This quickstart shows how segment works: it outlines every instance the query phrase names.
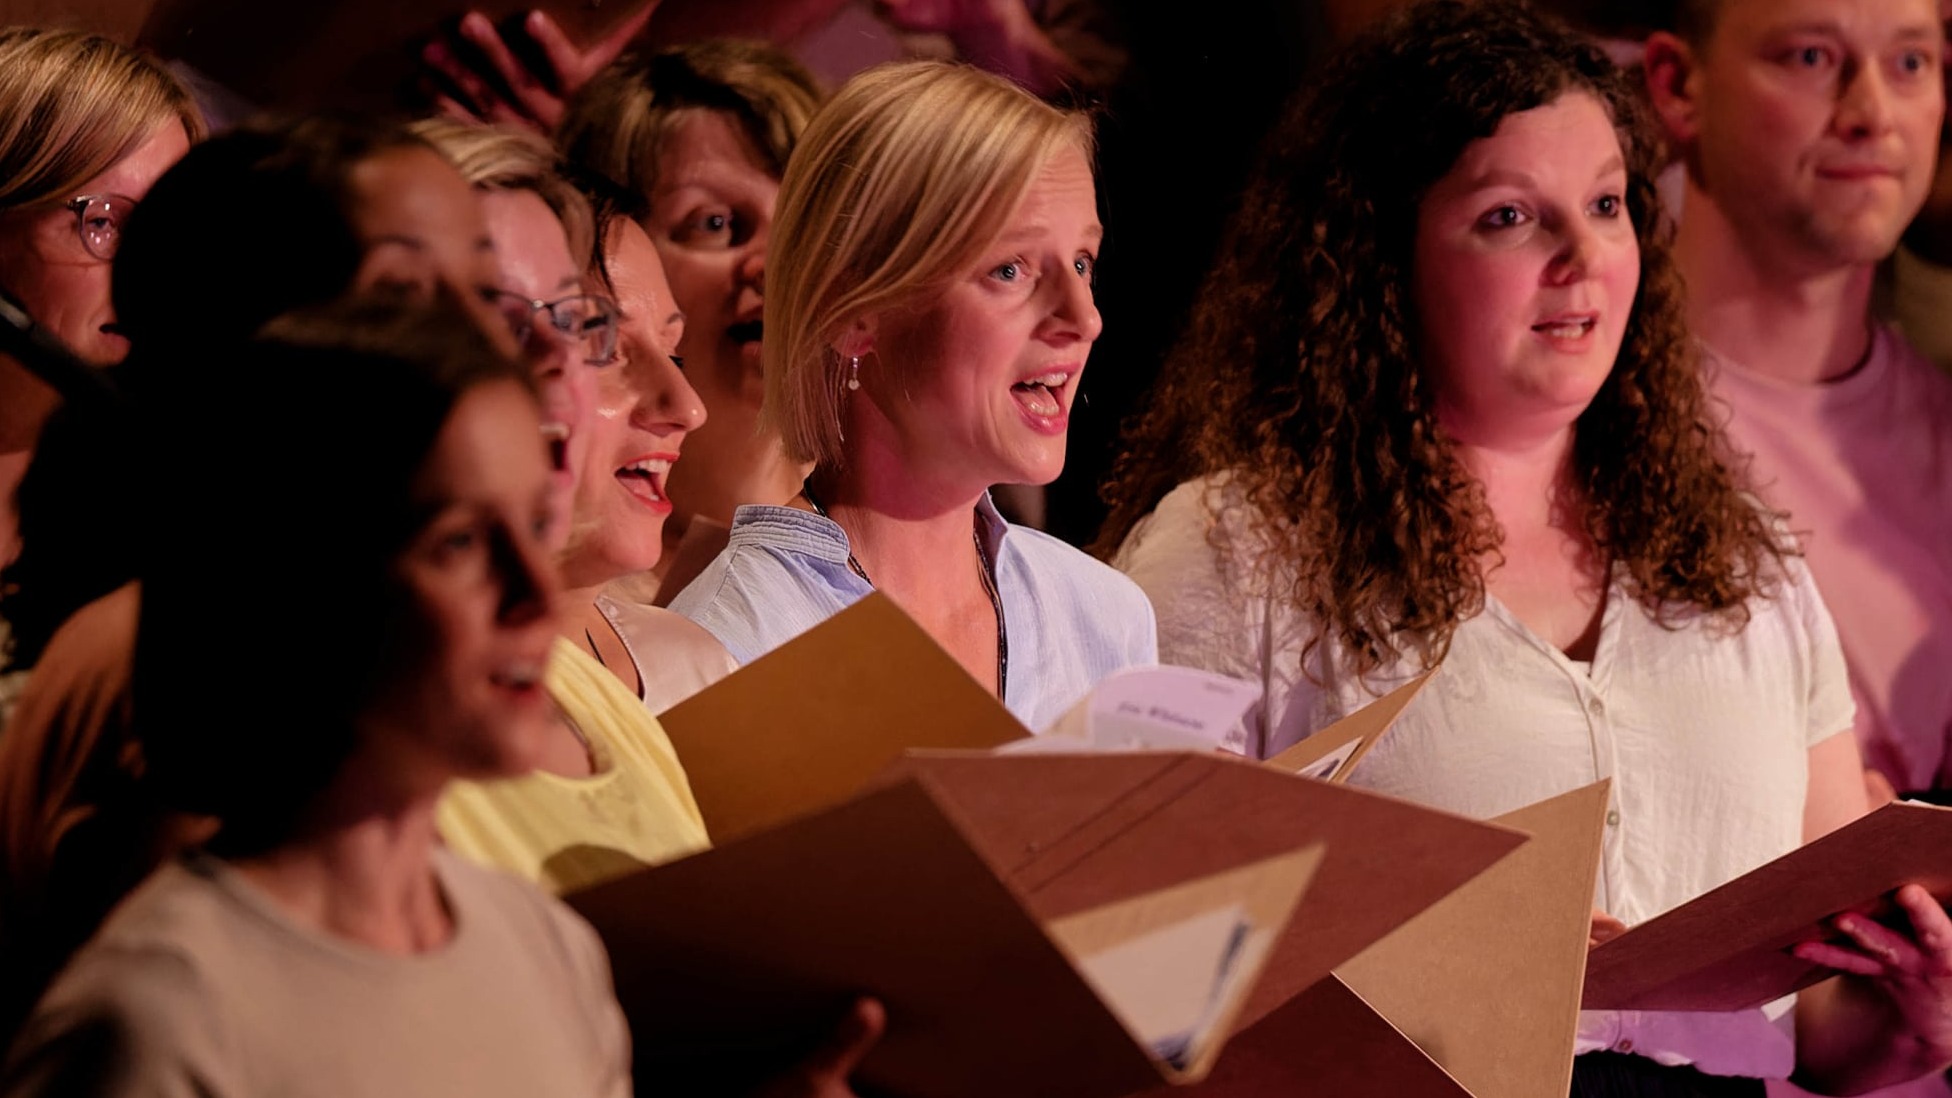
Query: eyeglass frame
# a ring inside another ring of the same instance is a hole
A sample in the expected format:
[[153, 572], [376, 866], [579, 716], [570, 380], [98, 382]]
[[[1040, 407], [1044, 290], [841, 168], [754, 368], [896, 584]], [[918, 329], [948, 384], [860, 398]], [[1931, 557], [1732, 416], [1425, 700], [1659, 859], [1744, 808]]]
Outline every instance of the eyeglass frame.
[[86, 252], [93, 257], [104, 262], [111, 262], [119, 250], [121, 231], [128, 215], [124, 214], [114, 222], [114, 238], [104, 254], [90, 243], [87, 225], [87, 211], [89, 206], [98, 201], [124, 203], [131, 212], [138, 204], [140, 200], [112, 192], [81, 195], [59, 204], [59, 208], [69, 211], [74, 215], [76, 234]]
[[615, 361], [622, 315], [621, 307], [607, 295], [587, 292], [572, 294], [553, 300], [531, 298], [519, 292], [500, 288], [486, 288], [482, 293], [492, 307], [502, 308], [501, 302], [512, 302], [526, 307], [527, 315], [517, 322], [510, 311], [503, 309], [504, 315], [513, 325], [512, 333], [518, 344], [525, 344], [536, 329], [535, 314], [546, 309], [550, 316], [549, 328], [562, 338], [575, 338], [576, 333], [565, 327], [557, 318], [556, 309], [566, 303], [586, 300], [599, 303], [603, 317], [602, 354], [585, 358], [588, 365], [606, 365]]

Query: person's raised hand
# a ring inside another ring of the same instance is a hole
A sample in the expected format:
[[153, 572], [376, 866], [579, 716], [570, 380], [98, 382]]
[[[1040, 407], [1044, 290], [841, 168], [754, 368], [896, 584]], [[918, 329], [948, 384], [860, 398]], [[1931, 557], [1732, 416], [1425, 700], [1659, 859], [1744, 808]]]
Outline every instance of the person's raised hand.
[[465, 120], [512, 126], [552, 134], [562, 119], [568, 99], [639, 36], [660, 1], [652, 0], [589, 48], [577, 47], [547, 14], [538, 10], [527, 13], [519, 27], [534, 49], [519, 52], [487, 17], [476, 10], [465, 14], [453, 30], [436, 36], [423, 48], [422, 59], [428, 71], [428, 93], [439, 112]]
[[1847, 943], [1806, 942], [1792, 950], [1797, 957], [1865, 980], [1884, 997], [1896, 1019], [1920, 1045], [1952, 1057], [1952, 918], [1924, 887], [1911, 883], [1893, 894], [1909, 923], [1909, 931], [1885, 926], [1863, 914], [1847, 913], [1836, 917], [1831, 924], [1848, 939]]

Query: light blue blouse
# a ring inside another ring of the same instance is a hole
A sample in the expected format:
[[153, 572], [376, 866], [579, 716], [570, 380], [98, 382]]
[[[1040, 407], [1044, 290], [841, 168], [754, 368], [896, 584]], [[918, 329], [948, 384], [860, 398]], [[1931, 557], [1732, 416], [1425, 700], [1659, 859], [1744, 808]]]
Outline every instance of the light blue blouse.
[[[1042, 531], [1007, 524], [985, 495], [977, 509], [983, 540], [993, 566], [1009, 644], [1005, 706], [1033, 732], [1047, 727], [1112, 671], [1157, 662], [1156, 622], [1149, 600], [1131, 579]], [[851, 547], [841, 526], [821, 515], [782, 506], [743, 505], [736, 510], [728, 546], [669, 606], [711, 632], [742, 665], [804, 632], [874, 590], [847, 565]]]

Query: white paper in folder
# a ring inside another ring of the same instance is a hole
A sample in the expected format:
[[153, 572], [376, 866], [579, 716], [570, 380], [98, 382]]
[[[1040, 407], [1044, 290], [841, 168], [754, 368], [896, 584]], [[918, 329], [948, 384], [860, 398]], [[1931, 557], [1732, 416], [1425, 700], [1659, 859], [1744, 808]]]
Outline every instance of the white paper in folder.
[[1107, 677], [1086, 697], [1034, 738], [1009, 744], [999, 750], [1009, 752], [1176, 750], [1208, 750], [1222, 747], [1260, 696], [1259, 688], [1248, 682], [1186, 667], [1158, 666], [1125, 669]]

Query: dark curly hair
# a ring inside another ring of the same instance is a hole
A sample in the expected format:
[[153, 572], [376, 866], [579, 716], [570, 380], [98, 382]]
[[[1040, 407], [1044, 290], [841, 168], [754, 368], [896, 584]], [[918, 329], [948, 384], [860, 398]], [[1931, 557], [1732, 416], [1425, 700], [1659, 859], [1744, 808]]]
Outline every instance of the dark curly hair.
[[1515, 3], [1438, 0], [1403, 9], [1347, 50], [1277, 126], [1183, 337], [1146, 411], [1131, 422], [1105, 494], [1112, 510], [1096, 549], [1109, 554], [1175, 484], [1224, 472], [1245, 501], [1260, 553], [1245, 565], [1257, 576], [1293, 577], [1282, 598], [1323, 627], [1302, 660], [1329, 639], [1359, 676], [1414, 652], [1427, 667], [1443, 657], [1456, 626], [1484, 608], [1483, 559], [1497, 554], [1503, 537], [1477, 482], [1462, 466], [1435, 416], [1430, 383], [1420, 367], [1410, 272], [1419, 203], [1472, 142], [1492, 135], [1503, 119], [1576, 90], [1596, 96], [1613, 118], [1628, 165], [1627, 201], [1641, 252], [1641, 283], [1614, 369], [1575, 426], [1570, 465], [1581, 525], [1600, 555], [1624, 566], [1630, 593], [1665, 625], [1689, 607], [1745, 625], [1749, 598], [1770, 593], [1784, 547], [1726, 463], [1726, 441], [1711, 419], [1656, 192], [1657, 146], [1634, 90], [1605, 54], [1546, 16]]

